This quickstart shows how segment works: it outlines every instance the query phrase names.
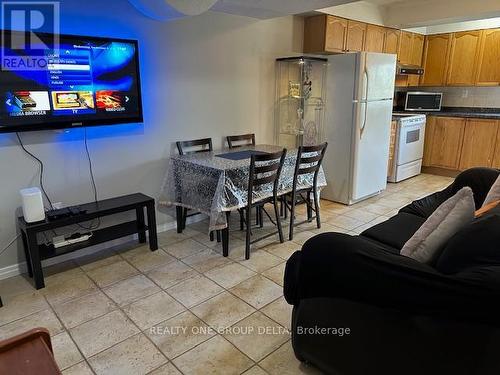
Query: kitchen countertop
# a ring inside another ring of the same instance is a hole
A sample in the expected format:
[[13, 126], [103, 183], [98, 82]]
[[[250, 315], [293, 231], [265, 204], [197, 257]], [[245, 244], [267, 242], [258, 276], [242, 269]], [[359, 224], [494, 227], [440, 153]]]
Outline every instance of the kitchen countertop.
[[500, 108], [490, 108], [468, 107], [442, 107], [441, 111], [409, 111], [399, 110], [395, 107], [393, 113], [395, 114], [402, 113], [407, 114], [412, 113], [419, 114], [423, 114], [431, 116], [456, 117], [473, 118], [496, 119], [500, 119]]

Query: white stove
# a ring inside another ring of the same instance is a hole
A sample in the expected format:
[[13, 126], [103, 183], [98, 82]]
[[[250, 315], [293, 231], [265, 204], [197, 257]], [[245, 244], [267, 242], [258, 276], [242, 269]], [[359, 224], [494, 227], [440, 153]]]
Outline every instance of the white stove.
[[398, 182], [420, 174], [421, 171], [424, 147], [426, 116], [421, 114], [396, 113], [393, 113], [393, 124], [391, 140], [388, 179], [389, 182]]

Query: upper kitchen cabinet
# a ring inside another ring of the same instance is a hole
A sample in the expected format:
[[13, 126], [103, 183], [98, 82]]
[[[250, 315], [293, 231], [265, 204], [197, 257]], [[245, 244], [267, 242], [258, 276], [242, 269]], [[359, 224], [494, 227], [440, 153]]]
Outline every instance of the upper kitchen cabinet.
[[487, 29], [481, 31], [480, 49], [479, 53], [477, 66], [476, 85], [481, 86], [496, 86], [500, 85], [500, 29]]
[[413, 35], [411, 32], [401, 31], [400, 39], [399, 44], [398, 58], [398, 62], [402, 64], [411, 64], [412, 54], [412, 49]]
[[480, 41], [481, 31], [477, 30], [472, 31], [458, 32], [451, 34], [450, 51], [448, 61], [446, 84], [450, 86], [470, 86], [474, 85], [476, 78], [476, 61], [477, 61], [480, 49]]
[[[411, 65], [421, 66], [425, 39], [424, 35], [414, 33], [413, 35], [411, 53], [411, 59], [410, 61]], [[408, 86], [418, 86], [420, 78], [420, 75], [408, 75]]]
[[[365, 51], [372, 52], [376, 52], [380, 53], [384, 52], [384, 44], [386, 32], [386, 28], [376, 25], [368, 24], [366, 29], [365, 46]], [[397, 51], [397, 47], [396, 45], [395, 51]]]
[[346, 52], [356, 52], [364, 50], [367, 25], [366, 23], [350, 20], [348, 20], [348, 28], [345, 49]]
[[423, 61], [424, 74], [420, 80], [420, 85], [425, 86], [444, 86], [446, 79], [446, 71], [447, 61], [451, 36], [450, 34], [439, 34], [435, 35], [430, 35], [425, 38]]
[[305, 18], [304, 31], [304, 53], [341, 53], [345, 52], [348, 27], [348, 20], [338, 17], [327, 15], [319, 15]]
[[383, 51], [385, 53], [394, 54], [398, 54], [400, 39], [401, 31], [396, 29], [389, 28], [385, 28], [385, 37]]
[[331, 16], [326, 16], [326, 20], [325, 43], [324, 51], [329, 52], [345, 52], [346, 48], [346, 42], [348, 30], [348, 20], [342, 18]]

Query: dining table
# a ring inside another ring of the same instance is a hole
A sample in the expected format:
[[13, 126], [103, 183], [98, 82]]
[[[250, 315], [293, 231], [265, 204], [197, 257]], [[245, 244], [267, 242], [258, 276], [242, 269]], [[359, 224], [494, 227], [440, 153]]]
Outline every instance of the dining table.
[[[162, 184], [159, 201], [160, 207], [176, 207], [177, 226], [178, 232], [182, 232], [182, 222], [183, 210], [187, 208], [205, 214], [209, 217], [208, 232], [220, 230], [222, 234], [223, 255], [227, 257], [229, 246], [229, 223], [228, 216], [230, 212], [247, 207], [250, 166], [250, 159], [253, 154], [273, 153], [282, 150], [281, 146], [262, 144], [251, 146], [244, 146], [236, 148], [192, 153], [183, 155], [172, 155], [169, 159], [169, 165]], [[291, 192], [293, 181], [298, 149], [294, 148], [287, 151], [278, 184], [278, 197]], [[271, 183], [252, 193], [252, 202], [273, 196], [273, 187]], [[299, 189], [313, 186], [313, 173], [298, 176], [297, 187]], [[318, 175], [317, 188], [314, 199], [319, 199], [320, 190], [326, 186], [326, 179], [322, 167]]]

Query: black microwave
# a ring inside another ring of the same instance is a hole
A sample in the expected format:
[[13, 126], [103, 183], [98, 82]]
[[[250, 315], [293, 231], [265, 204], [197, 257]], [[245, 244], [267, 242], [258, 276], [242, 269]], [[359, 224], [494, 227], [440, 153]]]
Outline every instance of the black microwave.
[[430, 92], [414, 92], [411, 91], [407, 92], [397, 92], [397, 106], [407, 111], [441, 111], [442, 93]]

